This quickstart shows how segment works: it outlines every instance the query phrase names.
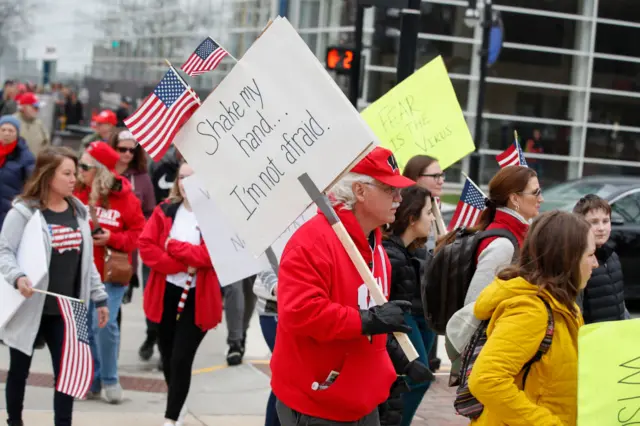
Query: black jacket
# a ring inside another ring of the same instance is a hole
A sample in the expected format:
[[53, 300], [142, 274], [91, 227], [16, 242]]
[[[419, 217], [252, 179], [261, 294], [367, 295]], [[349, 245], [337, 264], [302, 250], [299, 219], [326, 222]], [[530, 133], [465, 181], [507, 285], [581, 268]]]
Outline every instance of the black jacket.
[[404, 300], [412, 303], [412, 314], [420, 316], [424, 315], [424, 310], [422, 304], [420, 287], [421, 279], [425, 267], [426, 249], [422, 248], [413, 251], [409, 251], [404, 245], [400, 237], [396, 236], [392, 236], [388, 239], [383, 240], [383, 245], [390, 260], [392, 271], [391, 279], [390, 300]]
[[620, 260], [615, 252], [611, 243], [605, 243], [605, 245], [596, 250], [596, 256], [599, 264], [598, 268], [594, 269], [585, 289], [583, 293], [582, 306], [584, 320], [586, 324], [591, 323], [625, 319], [624, 286], [623, 274]]

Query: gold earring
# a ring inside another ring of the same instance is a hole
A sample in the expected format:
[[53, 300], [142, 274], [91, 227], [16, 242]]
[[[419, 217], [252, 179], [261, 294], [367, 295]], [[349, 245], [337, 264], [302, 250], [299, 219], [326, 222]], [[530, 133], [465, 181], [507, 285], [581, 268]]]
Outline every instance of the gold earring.
[[515, 210], [518, 211], [519, 211], [519, 206], [517, 203], [515, 206]]

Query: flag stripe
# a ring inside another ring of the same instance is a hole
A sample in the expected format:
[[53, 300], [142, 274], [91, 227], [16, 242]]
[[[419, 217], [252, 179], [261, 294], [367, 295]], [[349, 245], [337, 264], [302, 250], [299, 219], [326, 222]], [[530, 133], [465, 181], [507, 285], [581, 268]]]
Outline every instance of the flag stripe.
[[[88, 390], [93, 379], [93, 361], [88, 341], [87, 309], [83, 303], [59, 297], [58, 302], [64, 323], [64, 337], [59, 376], [56, 386], [56, 390], [77, 398], [82, 398]], [[78, 320], [82, 323], [82, 330], [78, 330]]]

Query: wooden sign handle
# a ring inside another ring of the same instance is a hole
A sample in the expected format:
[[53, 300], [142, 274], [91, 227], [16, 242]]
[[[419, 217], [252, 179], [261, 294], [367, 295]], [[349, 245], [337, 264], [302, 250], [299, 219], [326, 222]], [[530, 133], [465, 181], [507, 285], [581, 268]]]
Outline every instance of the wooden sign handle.
[[434, 221], [436, 233], [436, 238], [439, 238], [445, 235], [447, 231], [444, 221], [443, 221], [440, 209], [437, 204], [436, 200], [432, 197], [432, 204], [431, 202], [432, 212], [434, 217]]
[[[342, 222], [336, 222], [332, 227], [359, 273], [367, 287], [373, 299], [378, 306], [388, 302], [378, 285], [374, 276], [347, 231]], [[403, 350], [409, 361], [417, 359], [419, 355], [408, 337], [405, 333], [395, 332], [394, 335]]]
[[[326, 217], [367, 287], [371, 296], [378, 306], [388, 302], [377, 283], [375, 278], [347, 231], [335, 212], [328, 199], [325, 195], [321, 193], [311, 178], [305, 173], [298, 178], [300, 182], [313, 201], [320, 209]], [[418, 358], [418, 353], [408, 337], [405, 333], [395, 332], [394, 335], [404, 352], [410, 362]]]

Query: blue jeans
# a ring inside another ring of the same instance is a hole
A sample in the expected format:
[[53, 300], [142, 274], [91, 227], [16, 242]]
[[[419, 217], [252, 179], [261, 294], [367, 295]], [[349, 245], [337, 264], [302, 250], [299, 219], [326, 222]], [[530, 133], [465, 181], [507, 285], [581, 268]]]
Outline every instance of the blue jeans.
[[[273, 316], [260, 315], [259, 317], [261, 329], [265, 340], [270, 350], [273, 352], [275, 346], [277, 323], [277, 317]], [[276, 410], [276, 400], [275, 395], [271, 392], [268, 400], [266, 412], [265, 426], [280, 426], [280, 422]]]
[[[436, 337], [435, 333], [429, 329], [423, 315], [415, 316], [408, 313], [405, 316], [405, 322], [413, 329], [408, 335], [419, 356], [418, 360], [429, 367], [429, 353]], [[431, 383], [414, 384], [407, 377], [407, 381], [410, 387], [410, 391], [402, 394], [403, 408], [403, 412], [401, 426], [409, 426], [421, 402]]]
[[110, 283], [105, 283], [105, 289], [108, 295], [107, 306], [109, 310], [109, 319], [107, 324], [103, 329], [98, 329], [97, 313], [95, 305], [92, 301], [90, 304], [89, 321], [89, 341], [94, 361], [94, 379], [90, 390], [93, 392], [99, 392], [103, 385], [114, 385], [118, 383], [118, 357], [120, 341], [120, 330], [117, 323], [117, 315], [120, 309], [123, 297], [127, 290], [127, 286], [114, 285]]

